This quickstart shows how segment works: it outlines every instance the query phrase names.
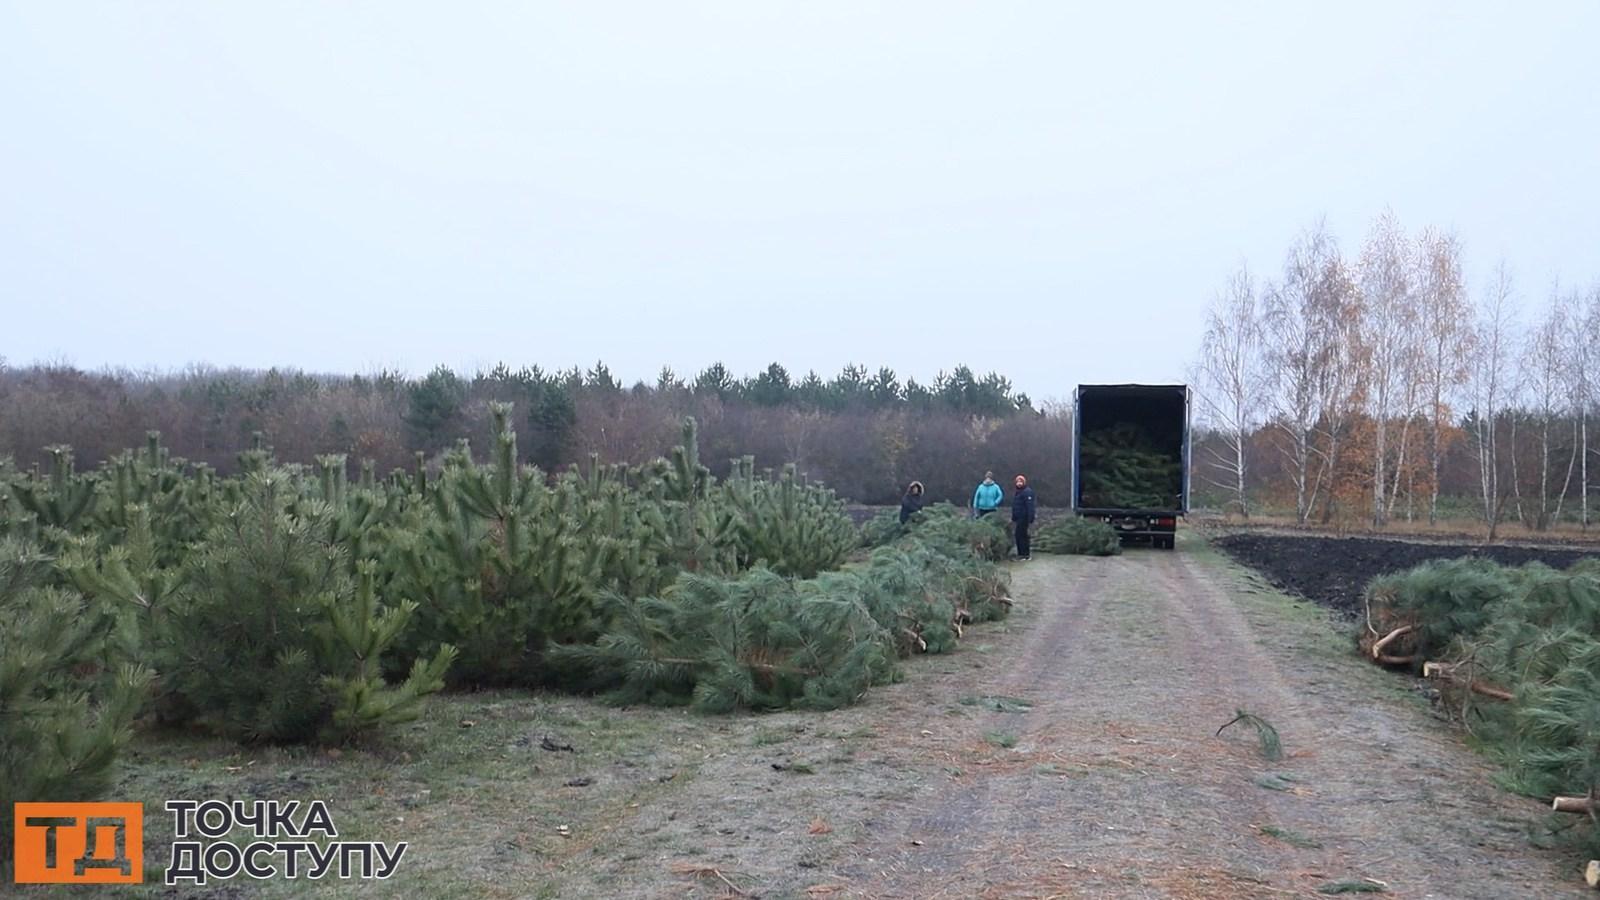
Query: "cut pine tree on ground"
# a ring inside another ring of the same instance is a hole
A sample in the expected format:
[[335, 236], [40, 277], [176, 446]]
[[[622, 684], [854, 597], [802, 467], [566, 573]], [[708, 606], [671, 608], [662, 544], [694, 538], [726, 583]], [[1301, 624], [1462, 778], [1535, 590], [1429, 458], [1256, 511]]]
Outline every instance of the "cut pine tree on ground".
[[1442, 707], [1458, 719], [1488, 756], [1504, 766], [1503, 782], [1519, 792], [1550, 803], [1554, 811], [1581, 814], [1563, 830], [1563, 842], [1585, 857], [1600, 854], [1600, 828], [1596, 828], [1592, 798], [1600, 794], [1600, 642], [1594, 636], [1600, 628], [1600, 560], [1577, 561], [1564, 573], [1538, 563], [1509, 568], [1476, 558], [1429, 562], [1407, 571], [1373, 578], [1364, 596], [1365, 614], [1359, 644], [1374, 662], [1410, 673], [1418, 670], [1440, 688]]

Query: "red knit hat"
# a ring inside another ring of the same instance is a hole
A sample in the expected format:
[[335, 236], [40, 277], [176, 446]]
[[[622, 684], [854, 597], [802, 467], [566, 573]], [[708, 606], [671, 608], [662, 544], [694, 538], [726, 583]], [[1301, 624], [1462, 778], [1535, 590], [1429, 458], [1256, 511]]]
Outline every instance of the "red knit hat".
[[1020, 474], [1015, 477], [1015, 483], [1019, 486], [1025, 486], [1027, 482], [1026, 477]]

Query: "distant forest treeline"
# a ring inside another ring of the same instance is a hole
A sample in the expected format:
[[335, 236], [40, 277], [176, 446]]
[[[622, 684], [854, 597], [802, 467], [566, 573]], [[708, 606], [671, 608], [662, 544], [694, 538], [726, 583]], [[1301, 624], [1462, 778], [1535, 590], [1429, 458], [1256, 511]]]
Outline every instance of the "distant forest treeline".
[[896, 502], [906, 482], [922, 480], [933, 498], [965, 502], [986, 469], [1003, 479], [1024, 472], [1045, 504], [1068, 504], [1070, 423], [1062, 411], [1042, 412], [1003, 377], [958, 366], [926, 385], [884, 369], [849, 366], [829, 380], [812, 373], [797, 379], [776, 363], [752, 377], [738, 377], [718, 363], [687, 379], [665, 369], [654, 382], [624, 386], [603, 363], [586, 371], [498, 367], [466, 375], [441, 366], [419, 379], [385, 371], [374, 375], [330, 376], [291, 370], [198, 369], [163, 375], [87, 371], [64, 365], [0, 366], [0, 467], [8, 455], [21, 469], [44, 461], [48, 445], [70, 445], [80, 468], [90, 467], [128, 448], [143, 446], [147, 431], [158, 431], [173, 454], [229, 473], [257, 435], [282, 461], [309, 463], [320, 453], [347, 453], [353, 468], [370, 459], [380, 474], [414, 465], [416, 451], [431, 458], [466, 438], [480, 454], [487, 449], [491, 401], [512, 401], [523, 460], [551, 471], [586, 462], [592, 452], [604, 462], [641, 463], [666, 453], [679, 438], [684, 415], [700, 421], [701, 455], [722, 475], [732, 458], [754, 455], [760, 468], [792, 463], [853, 501], [876, 504]]

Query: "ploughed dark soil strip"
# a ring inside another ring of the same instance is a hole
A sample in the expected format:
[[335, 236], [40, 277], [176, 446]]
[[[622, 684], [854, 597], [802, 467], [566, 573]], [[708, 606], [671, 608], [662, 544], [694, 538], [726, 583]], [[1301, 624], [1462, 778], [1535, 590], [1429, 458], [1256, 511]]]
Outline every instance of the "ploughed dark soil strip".
[[1360, 613], [1362, 595], [1368, 582], [1377, 575], [1404, 570], [1430, 560], [1465, 557], [1486, 558], [1505, 565], [1520, 565], [1536, 561], [1563, 570], [1579, 560], [1595, 554], [1590, 550], [1495, 545], [1445, 544], [1399, 540], [1252, 534], [1232, 534], [1216, 539], [1215, 545], [1239, 562], [1262, 573], [1274, 585], [1326, 607], [1350, 614]]

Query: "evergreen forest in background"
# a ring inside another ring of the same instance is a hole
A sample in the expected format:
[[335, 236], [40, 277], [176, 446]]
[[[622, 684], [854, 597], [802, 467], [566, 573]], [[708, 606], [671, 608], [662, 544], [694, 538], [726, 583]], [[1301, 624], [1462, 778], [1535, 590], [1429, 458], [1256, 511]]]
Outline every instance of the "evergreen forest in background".
[[170, 453], [228, 475], [236, 470], [238, 452], [260, 443], [282, 461], [310, 464], [320, 454], [344, 454], [352, 477], [368, 460], [380, 477], [398, 468], [413, 469], [419, 451], [433, 468], [462, 439], [489, 431], [492, 403], [514, 403], [520, 460], [555, 474], [596, 454], [604, 464], [641, 465], [666, 454], [680, 439], [683, 418], [696, 418], [702, 455], [719, 478], [730, 473], [730, 460], [750, 455], [774, 469], [790, 464], [855, 503], [894, 504], [910, 480], [922, 480], [931, 499], [965, 503], [986, 469], [1003, 479], [1025, 473], [1045, 504], [1066, 505], [1071, 425], [1062, 410], [1041, 410], [1004, 377], [959, 366], [924, 385], [886, 369], [849, 366], [828, 380], [813, 372], [798, 378], [776, 363], [754, 376], [739, 377], [718, 363], [689, 378], [664, 369], [654, 382], [626, 386], [601, 362], [588, 370], [548, 371], [536, 366], [461, 373], [441, 366], [418, 378], [388, 372], [337, 377], [290, 370], [199, 369], [164, 375], [86, 371], [66, 365], [0, 366], [0, 461], [9, 456], [19, 470], [49, 463], [49, 447], [70, 445], [80, 466], [94, 466], [144, 442], [146, 431], [157, 431]]

